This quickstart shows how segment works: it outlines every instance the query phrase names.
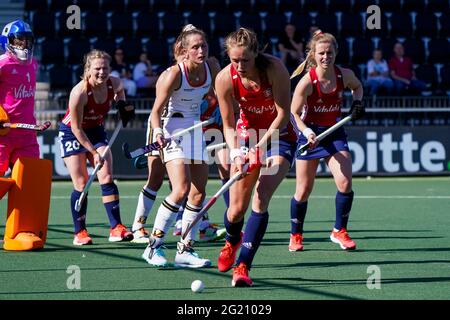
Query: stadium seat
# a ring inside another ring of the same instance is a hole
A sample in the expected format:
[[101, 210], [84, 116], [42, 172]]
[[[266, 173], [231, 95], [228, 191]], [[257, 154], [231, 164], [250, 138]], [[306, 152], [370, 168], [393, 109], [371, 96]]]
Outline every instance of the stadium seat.
[[55, 17], [54, 13], [44, 12], [37, 11], [33, 14], [32, 27], [33, 32], [35, 37], [54, 37], [56, 33], [55, 22]]
[[424, 0], [406, 0], [408, 1], [403, 1], [402, 6], [402, 11], [405, 12], [414, 12], [421, 13], [425, 12], [426, 6], [426, 1]]
[[427, 11], [432, 12], [440, 12], [448, 15], [450, 12], [450, 2], [447, 0], [428, 0], [428, 2]]
[[238, 18], [238, 26], [240, 27], [244, 27], [250, 29], [254, 31], [259, 35], [261, 34], [262, 30], [262, 25], [260, 15], [257, 13], [242, 12], [240, 16]]
[[367, 38], [355, 38], [353, 42], [352, 49], [353, 54], [352, 57], [351, 62], [355, 64], [362, 64], [360, 63], [366, 64], [372, 57], [372, 53], [374, 49], [374, 44], [372, 40]]
[[385, 39], [381, 39], [381, 40], [378, 46], [379, 47], [381, 48], [383, 52], [383, 56], [386, 60], [387, 62], [393, 55], [393, 49], [396, 42], [397, 44], [398, 40], [395, 38], [389, 38]]
[[162, 33], [163, 37], [176, 37], [181, 31], [185, 24], [183, 14], [178, 12], [165, 12], [162, 18], [163, 26]]
[[[380, 8], [382, 12], [401, 12], [401, 1], [395, 0], [378, 0], [378, 5]], [[372, 3], [374, 2], [373, 0]]]
[[[74, 5], [74, 1], [72, 0], [58, 0], [56, 1], [50, 1], [49, 10], [51, 12], [62, 11], [66, 12], [67, 8], [72, 5]], [[81, 7], [80, 8], [81, 10]]]
[[150, 5], [151, 0], [128, 0], [126, 10], [129, 12], [137, 12], [148, 13], [151, 9], [151, 3]]
[[336, 63], [343, 66], [348, 66], [348, 65], [350, 61], [350, 56], [349, 45], [347, 39], [342, 38], [338, 38], [337, 40], [338, 44], [338, 53], [336, 57]]
[[172, 61], [173, 57], [169, 55], [169, 47], [166, 40], [158, 39], [150, 39], [144, 46], [145, 51], [146, 51], [148, 56], [152, 63], [152, 64], [161, 66], [164, 68], [170, 65]]
[[35, 11], [43, 12], [48, 10], [48, 4], [47, 0], [25, 0], [24, 9], [24, 10], [28, 12]]
[[206, 13], [192, 12], [187, 18], [187, 22], [192, 24], [196, 27], [204, 31], [207, 35], [211, 35], [211, 28], [210, 19], [208, 15]]
[[142, 40], [139, 38], [129, 38], [125, 37], [118, 45], [119, 47], [123, 48], [125, 56], [126, 62], [129, 64], [135, 64], [139, 62], [139, 58], [141, 53], [144, 52], [144, 48], [142, 44]]
[[[152, 0], [152, 11], [157, 12], [176, 12], [178, 8], [177, 7], [177, 0]], [[223, 2], [222, 5], [223, 7]]]
[[69, 42], [67, 46], [68, 46], [68, 50], [67, 63], [69, 64], [73, 64], [82, 63], [83, 61], [84, 55], [88, 53], [91, 49], [91, 44], [89, 40], [87, 39], [77, 39], [72, 38]]
[[302, 12], [316, 12], [320, 14], [322, 14], [327, 12], [327, 0], [302, 0], [302, 6], [301, 8]]
[[256, 0], [254, 6], [253, 11], [256, 12], [258, 11], [263, 12], [267, 12], [271, 14], [275, 13], [277, 9], [276, 7], [277, 1], [271, 0]]
[[139, 36], [145, 37], [156, 38], [160, 36], [160, 32], [159, 21], [158, 13], [153, 13], [139, 12], [136, 21], [137, 23], [136, 36], [141, 37]]
[[436, 37], [438, 34], [437, 30], [438, 26], [438, 19], [434, 13], [430, 13], [426, 12], [428, 13], [419, 13], [416, 15], [415, 22], [415, 33], [416, 37]]
[[134, 32], [133, 24], [133, 20], [132, 13], [114, 12], [110, 15], [110, 23], [111, 27], [110, 34], [111, 37], [132, 37]]
[[413, 61], [414, 63], [421, 64], [425, 63], [425, 48], [423, 40], [419, 39], [411, 38], [407, 38], [404, 42], [403, 44], [405, 49], [405, 55], [410, 57]]
[[207, 2], [209, 1], [197, 0], [177, 0], [179, 1], [178, 6], [178, 11], [181, 12], [202, 12], [203, 8], [203, 2]]
[[[376, 5], [376, 1], [374, 0], [357, 0], [353, 2], [353, 6], [351, 12], [356, 13], [367, 12], [367, 8], [372, 5]], [[340, 3], [337, 1], [331, 1], [334, 2]], [[383, 9], [382, 12], [383, 14]]]
[[450, 96], [450, 63], [445, 64], [441, 70], [441, 87], [444, 92], [447, 91]]
[[215, 28], [214, 27], [213, 33], [215, 37], [225, 36], [226, 35], [230, 32], [236, 29], [236, 22], [237, 24], [236, 18], [233, 13], [225, 12], [216, 12], [213, 20]]
[[40, 63], [45, 65], [52, 64], [62, 64], [65, 62], [64, 49], [64, 43], [62, 39], [48, 38], [45, 39], [39, 44], [41, 53]]
[[279, 12], [299, 12], [301, 7], [300, 0], [279, 0], [278, 8]]
[[434, 38], [436, 39], [431, 39], [429, 43], [428, 44], [429, 55], [428, 60], [430, 63], [449, 63], [450, 61], [450, 42], [446, 39]]
[[[332, 0], [328, 2], [328, 4], [327, 11], [330, 13], [338, 12], [338, 11], [350, 13], [351, 12], [353, 12], [353, 2], [357, 2], [359, 1], [345, 0], [334, 1]], [[364, 12], [366, 9], [367, 8], [364, 8]]]
[[427, 85], [429, 90], [433, 91], [433, 92], [437, 90], [438, 88], [438, 76], [437, 71], [434, 65], [428, 64], [420, 64], [415, 69], [416, 77], [420, 80], [424, 81]]
[[86, 12], [84, 20], [85, 20], [85, 24], [84, 35], [87, 37], [97, 37], [103, 35], [107, 35], [108, 33], [107, 20], [106, 14], [98, 12]]
[[[270, 37], [274, 36], [278, 37], [283, 31], [286, 24], [287, 24], [287, 20], [285, 14], [283, 13], [271, 13], [273, 14], [269, 14], [264, 18], [266, 27], [265, 32], [266, 38], [270, 38]], [[307, 36], [304, 34], [302, 34], [302, 36]]]
[[[77, 4], [80, 8], [82, 12], [98, 12], [100, 8], [99, 1], [100, 0], [77, 0]], [[132, 0], [128, 0], [130, 1]]]
[[72, 71], [71, 67], [64, 65], [57, 65], [49, 67], [50, 90], [66, 90], [68, 95], [73, 84]]
[[239, 11], [249, 13], [252, 11], [252, 0], [227, 0], [228, 6], [228, 11], [231, 12], [235, 12]]
[[108, 12], [123, 13], [125, 10], [125, 1], [123, 0], [102, 0], [100, 3], [100, 11], [102, 11], [104, 13]]
[[115, 50], [117, 46], [115, 41], [114, 39], [99, 37], [101, 38], [94, 38], [90, 40], [91, 43], [93, 48], [107, 52], [112, 57], [114, 54]]
[[309, 29], [312, 24], [312, 18], [309, 14], [301, 13], [293, 13], [289, 22], [296, 26], [296, 30], [301, 34], [306, 36], [306, 38], [309, 38]]
[[393, 12], [391, 17], [390, 18], [391, 27], [390, 34], [391, 36], [402, 37], [411, 37], [412, 35], [412, 29], [413, 23], [411, 15], [411, 13], [407, 12]]
[[324, 32], [330, 33], [337, 37], [338, 33], [338, 22], [336, 14], [332, 13], [321, 13], [320, 15], [319, 13], [315, 19], [315, 25], [316, 25]]
[[340, 36], [343, 37], [347, 37], [351, 36], [356, 37], [361, 37], [363, 34], [364, 26], [364, 22], [362, 17], [360, 13], [347, 13], [343, 12], [341, 18], [341, 27]]
[[450, 18], [449, 20], [448, 16], [442, 15], [440, 18], [440, 20], [441, 28], [439, 32], [439, 36], [442, 38], [445, 38], [450, 37]]

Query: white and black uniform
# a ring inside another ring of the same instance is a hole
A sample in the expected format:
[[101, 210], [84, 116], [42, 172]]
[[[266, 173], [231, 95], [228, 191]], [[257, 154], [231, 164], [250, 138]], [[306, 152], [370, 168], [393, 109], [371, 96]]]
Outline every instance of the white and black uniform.
[[[200, 106], [210, 89], [212, 82], [211, 71], [207, 62], [205, 62], [205, 70], [206, 74], [205, 81], [198, 86], [194, 86], [189, 83], [186, 65], [182, 62], [178, 64], [182, 74], [180, 87], [173, 92], [163, 113], [162, 120], [164, 135], [167, 137], [172, 135], [181, 130], [191, 127], [201, 121], [200, 118]], [[206, 150], [205, 141], [202, 128], [198, 128], [183, 136], [172, 140], [163, 150], [163, 161], [166, 162], [176, 159], [186, 159], [203, 161], [207, 161], [208, 158]]]

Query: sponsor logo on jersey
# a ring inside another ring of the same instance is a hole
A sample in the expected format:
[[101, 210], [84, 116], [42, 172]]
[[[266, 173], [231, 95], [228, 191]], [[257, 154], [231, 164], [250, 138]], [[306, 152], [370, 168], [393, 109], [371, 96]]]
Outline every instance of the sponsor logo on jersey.
[[30, 85], [28, 89], [26, 87], [24, 84], [21, 84], [18, 88], [14, 88], [14, 97], [17, 99], [29, 98], [34, 97], [35, 91], [33, 87], [33, 86]]

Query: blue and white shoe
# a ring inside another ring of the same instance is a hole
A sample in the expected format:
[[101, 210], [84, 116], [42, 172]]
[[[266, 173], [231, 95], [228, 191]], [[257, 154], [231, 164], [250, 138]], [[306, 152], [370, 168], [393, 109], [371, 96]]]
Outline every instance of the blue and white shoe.
[[194, 250], [191, 246], [186, 245], [180, 242], [179, 241], [177, 245], [178, 249], [175, 259], [174, 263], [176, 267], [195, 268], [210, 267], [212, 262], [208, 259], [204, 259], [200, 257]]
[[166, 267], [169, 265], [167, 259], [165, 258], [165, 254], [162, 248], [163, 247], [156, 248], [152, 248], [149, 244], [142, 255], [143, 260], [144, 259], [150, 264], [157, 267]]

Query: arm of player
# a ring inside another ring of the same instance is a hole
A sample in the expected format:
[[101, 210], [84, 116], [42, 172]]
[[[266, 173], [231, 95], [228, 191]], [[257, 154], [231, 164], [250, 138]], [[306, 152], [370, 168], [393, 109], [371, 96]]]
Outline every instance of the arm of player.
[[361, 118], [365, 115], [365, 109], [362, 103], [363, 93], [363, 87], [361, 83], [352, 70], [348, 69], [342, 69], [343, 75], [344, 86], [348, 88], [352, 91], [353, 100], [351, 108], [349, 114], [353, 115], [352, 116], [352, 120], [357, 120]]
[[312, 94], [312, 89], [311, 80], [309, 74], [306, 74], [299, 82], [296, 87], [293, 96], [291, 104], [291, 113], [293, 116], [298, 129], [302, 132], [304, 136], [308, 139], [308, 143], [310, 144], [310, 148], [314, 148], [317, 144], [316, 138], [316, 134], [305, 124], [301, 118], [301, 116], [303, 109], [306, 105], [307, 101], [307, 97]]
[[272, 91], [277, 115], [265, 134], [261, 137], [255, 147], [259, 147], [263, 149], [267, 144], [273, 134], [278, 130], [278, 137], [280, 130], [286, 127], [290, 119], [290, 99], [291, 95], [290, 86], [290, 79], [289, 74], [284, 64], [278, 59], [272, 57], [270, 66], [268, 70], [268, 77], [272, 87]]
[[151, 128], [152, 127], [155, 134], [154, 139], [160, 146], [162, 149], [166, 144], [163, 132], [161, 127], [162, 127], [161, 119], [164, 108], [167, 104], [173, 91], [179, 86], [181, 79], [181, 74], [179, 70], [178, 66], [173, 66], [164, 72], [167, 72], [161, 80], [157, 82], [156, 87], [156, 96], [155, 100], [150, 117]]
[[239, 148], [235, 131], [235, 122], [236, 124], [234, 109], [234, 103], [233, 90], [229, 67], [226, 67], [218, 73], [215, 83], [216, 87], [216, 92], [219, 104], [223, 125], [224, 138], [230, 149], [230, 155], [231, 161], [235, 164], [237, 172], [243, 173], [243, 164], [244, 160]]

